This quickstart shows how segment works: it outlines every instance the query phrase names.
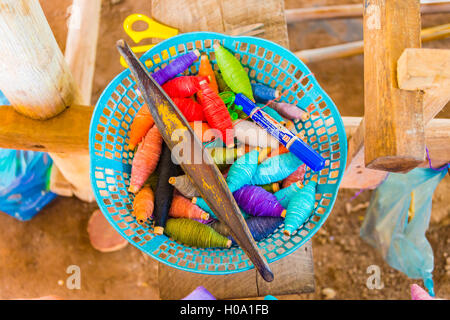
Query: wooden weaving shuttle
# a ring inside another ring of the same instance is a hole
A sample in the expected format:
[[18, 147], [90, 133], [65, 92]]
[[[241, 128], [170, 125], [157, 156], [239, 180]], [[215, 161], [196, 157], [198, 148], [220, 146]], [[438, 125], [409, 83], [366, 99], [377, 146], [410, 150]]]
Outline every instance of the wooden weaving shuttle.
[[203, 147], [201, 142], [180, 111], [148, 72], [129, 47], [124, 40], [118, 40], [117, 48], [127, 63], [143, 97], [164, 140], [171, 150], [173, 159], [175, 158], [192, 181], [205, 201], [215, 213], [220, 221], [228, 226], [233, 237], [250, 259], [264, 280], [270, 282], [274, 277], [267, 262], [260, 253], [235, 200], [227, 185], [225, 180], [209, 154]]

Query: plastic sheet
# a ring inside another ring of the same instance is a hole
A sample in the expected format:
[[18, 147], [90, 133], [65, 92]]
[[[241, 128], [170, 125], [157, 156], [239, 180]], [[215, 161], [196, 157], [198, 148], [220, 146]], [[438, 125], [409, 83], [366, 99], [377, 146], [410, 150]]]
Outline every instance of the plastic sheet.
[[[52, 160], [46, 153], [30, 151], [22, 151], [7, 149], [0, 149], [0, 211], [8, 214], [22, 221], [29, 220], [35, 215], [47, 204], [57, 196], [48, 191], [48, 184], [50, 171], [52, 164]], [[0, 105], [9, 105], [9, 103], [0, 91]]]
[[[433, 251], [425, 235], [430, 220], [432, 201], [432, 196], [436, 187], [448, 172], [429, 169], [417, 168], [406, 174], [399, 174], [391, 173], [384, 183], [373, 192], [372, 196], [360, 234], [365, 241], [380, 251], [383, 257], [390, 266], [404, 273], [409, 277], [415, 279], [423, 279], [424, 283], [430, 294], [434, 297], [434, 287], [432, 276], [434, 265]], [[408, 223], [408, 214], [410, 207], [414, 209], [414, 215]]]

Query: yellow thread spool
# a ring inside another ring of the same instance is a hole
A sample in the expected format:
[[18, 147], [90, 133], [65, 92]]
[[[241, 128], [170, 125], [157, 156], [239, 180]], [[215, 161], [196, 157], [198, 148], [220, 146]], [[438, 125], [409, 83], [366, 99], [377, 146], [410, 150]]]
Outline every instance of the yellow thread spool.
[[[130, 37], [135, 43], [140, 43], [143, 39], [152, 38], [166, 39], [178, 34], [179, 30], [159, 23], [145, 15], [141, 14], [132, 14], [125, 19], [123, 25], [124, 30]], [[132, 47], [133, 52], [137, 53], [141, 53], [146, 52], [156, 45], [154, 43], [149, 45], [145, 45]], [[140, 21], [147, 23], [147, 29], [142, 31], [135, 31], [132, 27], [134, 23]], [[120, 60], [121, 65], [125, 68], [129, 68], [122, 56]], [[153, 61], [147, 60], [145, 63], [147, 67], [151, 67], [153, 65]], [[162, 56], [163, 60], [168, 58], [168, 52], [163, 52]], [[154, 63], [159, 63], [162, 60], [158, 59], [154, 59]], [[173, 55], [176, 53], [172, 52], [170, 53]]]

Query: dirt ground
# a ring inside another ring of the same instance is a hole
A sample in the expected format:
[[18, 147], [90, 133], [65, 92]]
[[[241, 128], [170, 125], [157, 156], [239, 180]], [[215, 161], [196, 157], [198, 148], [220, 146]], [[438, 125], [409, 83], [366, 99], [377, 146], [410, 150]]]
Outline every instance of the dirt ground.
[[[52, 294], [65, 299], [158, 299], [157, 263], [130, 245], [120, 251], [112, 253], [100, 253], [90, 245], [86, 229], [88, 220], [97, 204], [86, 204], [76, 199], [59, 197], [29, 222], [20, 222], [4, 214], [0, 214], [0, 299], [39, 297]], [[370, 199], [371, 191], [365, 191], [350, 203], [350, 198], [359, 190], [341, 190], [332, 213], [323, 227], [313, 238], [313, 248], [316, 289], [315, 293], [283, 297], [278, 298], [311, 299], [324, 299], [330, 290], [336, 299], [410, 299], [409, 284], [416, 283], [422, 284], [421, 280], [412, 280], [388, 266], [377, 252], [360, 238], [359, 233], [365, 213], [365, 208], [349, 213], [345, 210], [349, 205], [354, 208], [366, 204]], [[141, 13], [151, 15], [150, 1], [112, 0], [103, 0], [102, 15], [92, 102], [95, 103], [108, 82], [122, 70], [114, 44], [117, 39], [128, 37], [122, 29], [122, 22], [130, 13]], [[349, 58], [308, 64], [320, 83], [337, 105], [343, 116], [363, 116], [363, 59], [361, 55]], [[441, 298], [450, 298], [450, 208], [447, 201], [450, 190], [450, 178], [448, 174], [437, 188], [433, 198], [432, 221], [426, 235], [434, 251], [435, 266], [434, 277], [436, 294]], [[294, 51], [325, 46], [362, 39], [362, 19], [346, 19], [305, 22], [289, 26], [290, 49]], [[67, 9], [71, 1], [40, 0], [56, 38], [63, 50], [65, 45]], [[361, 0], [286, 0], [286, 8], [355, 3]], [[381, 278], [385, 287], [380, 290], [369, 290], [366, 286], [368, 275], [366, 271], [369, 265], [378, 265], [381, 269]], [[82, 290], [70, 290], [66, 288], [67, 268], [72, 265], [80, 266]], [[449, 23], [450, 14], [434, 14], [423, 16], [423, 27]], [[425, 47], [450, 48], [450, 39], [426, 43]], [[448, 105], [437, 117], [450, 117], [450, 110]]]

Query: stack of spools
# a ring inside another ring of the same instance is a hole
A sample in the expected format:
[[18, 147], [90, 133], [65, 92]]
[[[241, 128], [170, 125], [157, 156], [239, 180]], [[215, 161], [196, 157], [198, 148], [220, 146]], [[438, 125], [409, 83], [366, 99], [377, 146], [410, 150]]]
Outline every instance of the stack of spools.
[[[164, 68], [151, 75], [159, 83], [191, 125], [200, 140], [210, 147], [214, 141], [214, 148], [208, 148], [212, 157], [225, 177], [229, 187], [245, 218], [254, 239], [258, 241], [268, 236], [284, 223], [284, 234], [289, 236], [308, 220], [314, 209], [317, 180], [316, 175], [304, 185], [306, 165], [267, 132], [250, 119], [239, 106], [234, 105], [234, 95], [239, 93], [258, 103], [265, 112], [282, 125], [289, 125], [294, 121], [304, 121], [310, 116], [295, 105], [277, 102], [282, 92], [261, 84], [251, 84], [247, 72], [233, 54], [218, 44], [214, 44], [214, 51], [219, 69], [215, 71], [207, 55], [201, 55], [198, 76], [178, 76], [200, 57], [200, 52], [195, 50], [177, 58]], [[188, 176], [182, 174], [181, 168], [173, 163], [170, 150], [164, 143], [146, 105], [143, 105], [135, 117], [129, 131], [129, 150], [137, 148], [133, 160], [129, 191], [134, 194], [133, 214], [140, 225], [147, 225], [152, 218], [155, 234], [165, 234], [187, 245], [199, 247], [229, 247], [234, 241], [231, 237], [227, 226], [217, 220], [214, 213], [202, 198]]]

